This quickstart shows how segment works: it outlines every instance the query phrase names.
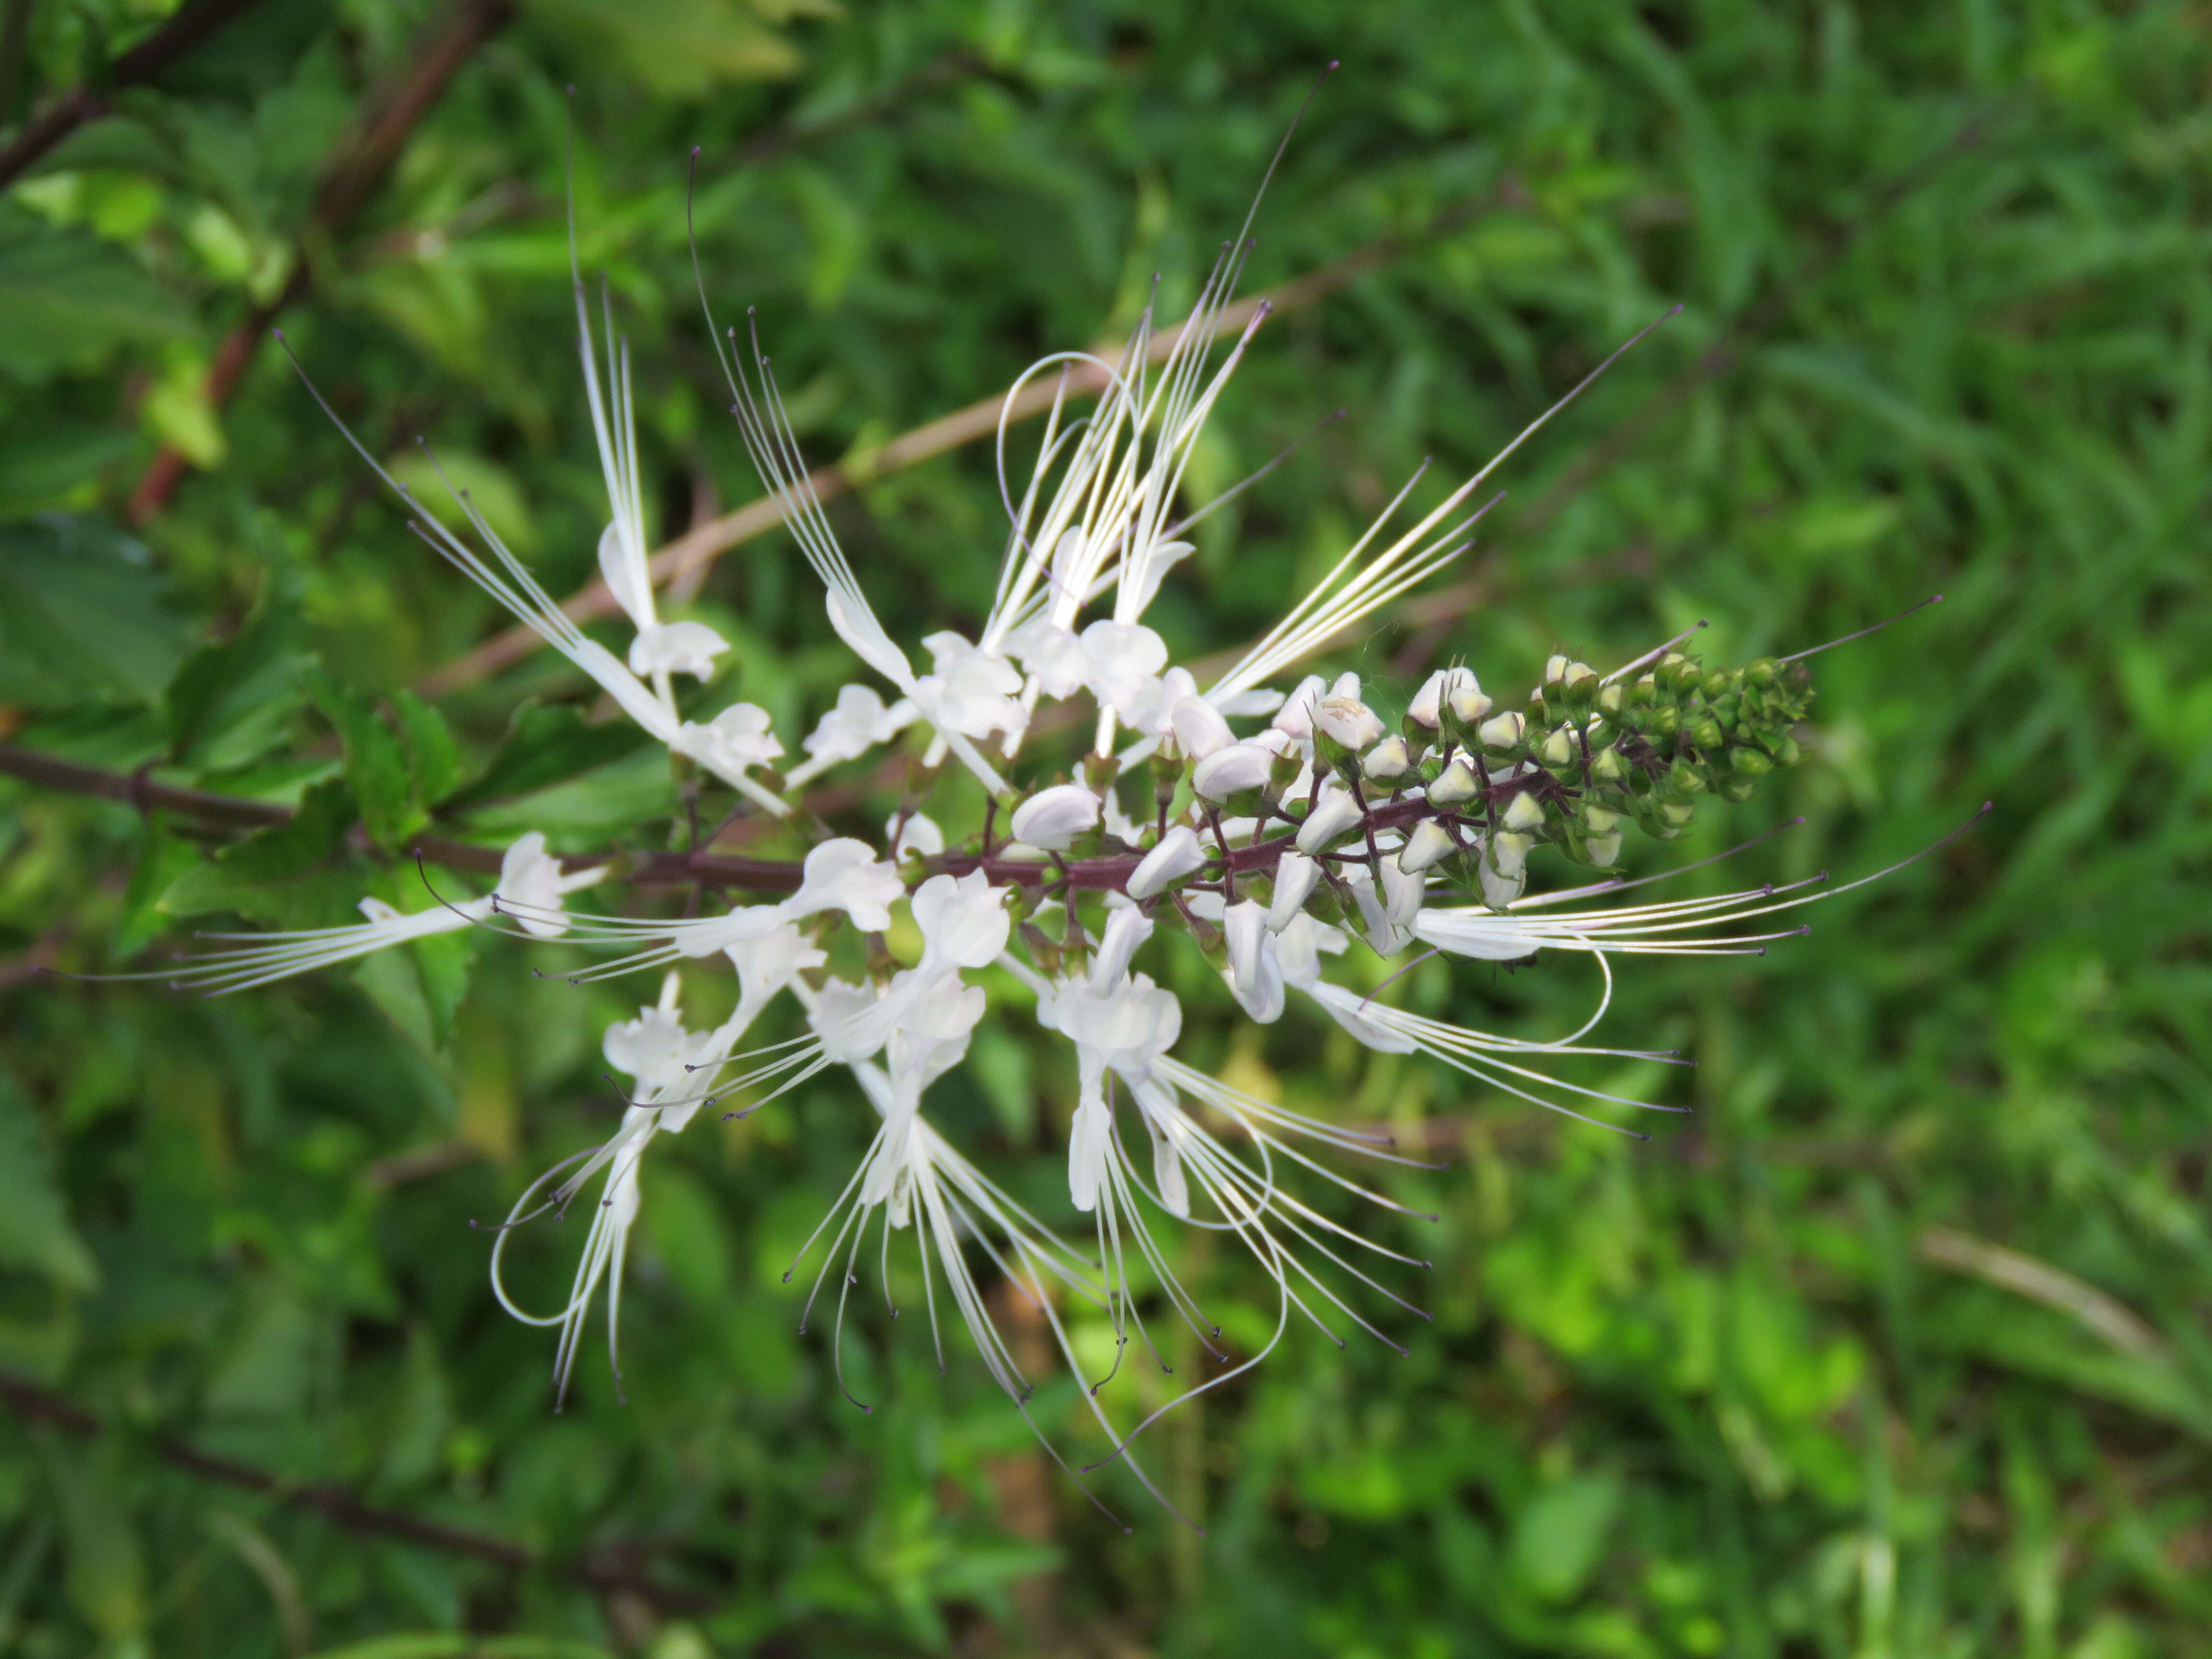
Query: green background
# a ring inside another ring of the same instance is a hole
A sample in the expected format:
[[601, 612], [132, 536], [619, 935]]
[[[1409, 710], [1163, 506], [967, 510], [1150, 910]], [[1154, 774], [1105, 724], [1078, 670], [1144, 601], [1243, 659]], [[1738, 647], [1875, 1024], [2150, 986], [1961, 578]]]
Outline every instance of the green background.
[[[1349, 1121], [1389, 1122], [1443, 1164], [1390, 1184], [1439, 1219], [1369, 1224], [1433, 1263], [1404, 1355], [1310, 1332], [1147, 1443], [1202, 1537], [1109, 1481], [1105, 1522], [1042, 1457], [970, 1354], [884, 1325], [875, 1303], [850, 1343], [858, 1413], [796, 1334], [791, 1249], [843, 1182], [867, 1124], [856, 1091], [824, 1083], [730, 1129], [702, 1121], [654, 1157], [627, 1309], [619, 1405], [595, 1334], [563, 1414], [550, 1409], [550, 1340], [505, 1319], [467, 1223], [610, 1120], [593, 1033], [650, 998], [649, 979], [582, 989], [531, 975], [581, 957], [473, 939], [222, 1002], [37, 974], [155, 964], [196, 926], [333, 920], [365, 890], [422, 902], [413, 871], [325, 838], [222, 860], [127, 807], [0, 781], [0, 1653], [2070, 1656], [2200, 1654], [2212, 1644], [2212, 41], [2201, 8], [2171, 4], [532, 0], [467, 52], [359, 210], [317, 217], [318, 183], [453, 15], [404, 0], [268, 0], [79, 131], [0, 200], [0, 714], [14, 743], [270, 801], [315, 799], [389, 846], [434, 811], [492, 842], [535, 823], [569, 848], [642, 842], [669, 787], [651, 757], [592, 748], [580, 681], [546, 653], [444, 700], [444, 727], [392, 695], [501, 619], [410, 534], [276, 351], [264, 346], [219, 410], [203, 391], [218, 343], [301, 273], [283, 325], [319, 389], [381, 453], [418, 433], [559, 594], [588, 576], [602, 509], [568, 313], [562, 155], [574, 87], [574, 197], [587, 266], [606, 273], [637, 355], [653, 523], [668, 533], [751, 497], [690, 289], [684, 159], [698, 146], [700, 252], [721, 313], [756, 303], [810, 457], [818, 464], [1000, 390], [1040, 353], [1181, 313], [1320, 65], [1328, 82], [1257, 222], [1253, 287], [1362, 253], [1357, 276], [1261, 331], [1194, 468], [1204, 495], [1340, 407], [1347, 416], [1208, 526], [1152, 618], [1180, 655], [1257, 633], [1425, 456], [1463, 477], [1613, 347], [1672, 305], [1682, 309], [1520, 456], [1458, 575], [1331, 664], [1401, 699], [1426, 665], [1462, 653], [1494, 691], [1516, 692], [1562, 646], [1603, 665], [1702, 618], [1719, 662], [1802, 649], [1942, 590], [1948, 602], [1818, 661], [1811, 758], [1740, 807], [1708, 805], [1685, 841], [1631, 860], [1640, 872], [1803, 815], [1761, 846], [1654, 896], [1868, 872], [1996, 809], [1936, 855], [1809, 915], [1766, 959], [1626, 963], [1607, 1034], [1695, 1071], [1594, 1079], [1655, 1090], [1690, 1115], [1635, 1143], [1372, 1054], [1297, 1013], [1261, 1034], [1192, 957], [1182, 1053]], [[986, 444], [884, 477], [834, 510], [893, 631], [973, 628], [1005, 533]], [[781, 532], [725, 557], [691, 611], [738, 647], [707, 705], [743, 696], [793, 741], [852, 671]], [[1052, 1205], [1074, 1068], [1016, 1013], [931, 1096], [932, 1115], [981, 1161]], [[162, 0], [33, 0], [14, 112], [43, 106], [161, 21]], [[1575, 965], [1423, 967], [1394, 995], [1523, 1035], [1558, 1029], [1592, 982]], [[366, 1530], [188, 1466], [180, 1447], [530, 1554], [524, 1566]], [[470, 794], [528, 698], [532, 732], [576, 775]], [[1233, 1335], [1267, 1307], [1249, 1266], [1192, 1246], [1181, 1259]], [[141, 526], [125, 503], [159, 444], [189, 459], [178, 490]], [[575, 1245], [544, 1234], [521, 1252], [541, 1305]], [[1048, 1420], [1073, 1415], [1064, 1373], [1040, 1397]]]

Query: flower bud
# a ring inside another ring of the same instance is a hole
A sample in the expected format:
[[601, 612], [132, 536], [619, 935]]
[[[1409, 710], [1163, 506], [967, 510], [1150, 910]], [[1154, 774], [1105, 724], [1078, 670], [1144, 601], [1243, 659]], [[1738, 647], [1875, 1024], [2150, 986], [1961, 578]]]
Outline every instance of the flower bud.
[[1578, 750], [1571, 731], [1563, 727], [1549, 734], [1537, 750], [1537, 756], [1546, 765], [1555, 769], [1567, 766], [1578, 759]]
[[1520, 713], [1510, 711], [1490, 719], [1480, 725], [1477, 733], [1478, 739], [1486, 750], [1493, 752], [1510, 752], [1518, 748], [1522, 740], [1527, 722]]
[[1595, 780], [1602, 783], [1618, 785], [1626, 780], [1626, 765], [1617, 748], [1607, 747], [1597, 750], [1592, 757], [1591, 775]]
[[1320, 853], [1362, 822], [1362, 810], [1346, 792], [1333, 789], [1327, 792], [1305, 819], [1297, 834], [1295, 842], [1297, 851], [1310, 856]]
[[1152, 896], [1170, 884], [1202, 869], [1206, 860], [1204, 850], [1192, 829], [1179, 824], [1170, 829], [1157, 846], [1145, 856], [1127, 879], [1125, 889], [1130, 897], [1140, 900]]
[[1730, 767], [1737, 775], [1748, 778], [1756, 778], [1770, 773], [1774, 768], [1774, 760], [1761, 750], [1748, 745], [1741, 745], [1733, 750], [1729, 757]]
[[1526, 834], [1540, 827], [1544, 821], [1543, 808], [1532, 793], [1524, 791], [1515, 795], [1504, 811], [1500, 821], [1506, 830]]
[[1170, 716], [1176, 739], [1184, 754], [1194, 761], [1203, 760], [1237, 740], [1226, 720], [1214, 706], [1200, 696], [1187, 696], [1176, 700]]
[[1554, 653], [1547, 658], [1541, 677], [1542, 683], [1547, 689], [1563, 683], [1571, 659], [1560, 653]]
[[1431, 804], [1444, 807], [1456, 806], [1473, 798], [1479, 792], [1479, 781], [1468, 757], [1462, 754], [1454, 758], [1426, 790], [1426, 798]]
[[1199, 762], [1192, 773], [1192, 788], [1199, 798], [1216, 805], [1244, 791], [1259, 789], [1269, 782], [1277, 757], [1255, 742], [1233, 743], [1211, 753]]
[[1399, 870], [1407, 873], [1416, 873], [1425, 871], [1457, 850], [1456, 844], [1443, 826], [1435, 819], [1424, 819], [1414, 827], [1396, 860]]
[[1443, 697], [1447, 677], [1452, 671], [1440, 668], [1431, 673], [1416, 693], [1407, 709], [1407, 719], [1416, 726], [1431, 732], [1438, 730], [1441, 725]]
[[1613, 830], [1620, 822], [1620, 815], [1609, 809], [1593, 804], [1585, 804], [1581, 810], [1580, 817], [1583, 830], [1591, 836], [1601, 836]]
[[1155, 922], [1133, 906], [1116, 907], [1109, 914], [1102, 941], [1092, 963], [1090, 981], [1091, 991], [1101, 995], [1110, 994], [1127, 972], [1135, 951], [1154, 932]]
[[1485, 902], [1493, 908], [1502, 908], [1519, 897], [1526, 885], [1526, 859], [1534, 844], [1527, 836], [1507, 833], [1492, 837], [1478, 869]]
[[1355, 696], [1334, 696], [1323, 700], [1316, 708], [1316, 732], [1344, 749], [1356, 753], [1368, 748], [1382, 738], [1383, 729], [1379, 717]]
[[1605, 834], [1590, 836], [1585, 844], [1589, 863], [1599, 869], [1610, 868], [1617, 861], [1622, 847], [1623, 838], [1621, 832], [1616, 830]]
[[1444, 691], [1444, 708], [1452, 718], [1463, 726], [1471, 726], [1483, 719], [1492, 708], [1492, 700], [1483, 693], [1472, 671], [1462, 666], [1452, 670]]
[[1388, 781], [1403, 777], [1411, 769], [1412, 761], [1404, 737], [1394, 735], [1385, 738], [1367, 750], [1362, 760], [1362, 770], [1368, 778], [1381, 781]]
[[1662, 805], [1657, 811], [1660, 819], [1666, 827], [1680, 830], [1691, 821], [1695, 807], [1688, 802], [1668, 802]]
[[1271, 932], [1279, 934], [1299, 914], [1320, 878], [1321, 866], [1314, 860], [1297, 851], [1285, 851], [1279, 859], [1272, 901], [1267, 916], [1267, 926]]
[[[1419, 872], [1405, 871], [1395, 860], [1382, 863], [1380, 876], [1386, 918], [1391, 928], [1401, 934], [1409, 927], [1425, 901], [1426, 878]], [[1402, 939], [1394, 942], [1394, 945], [1402, 945]]]
[[1071, 783], [1052, 787], [1034, 794], [1015, 809], [1010, 826], [1016, 840], [1048, 851], [1066, 851], [1077, 836], [1097, 824], [1101, 815], [1098, 798], [1084, 786]]
[[1324, 694], [1324, 684], [1318, 675], [1310, 675], [1304, 678], [1285, 700], [1272, 722], [1273, 728], [1294, 739], [1307, 740], [1312, 737], [1315, 710]]

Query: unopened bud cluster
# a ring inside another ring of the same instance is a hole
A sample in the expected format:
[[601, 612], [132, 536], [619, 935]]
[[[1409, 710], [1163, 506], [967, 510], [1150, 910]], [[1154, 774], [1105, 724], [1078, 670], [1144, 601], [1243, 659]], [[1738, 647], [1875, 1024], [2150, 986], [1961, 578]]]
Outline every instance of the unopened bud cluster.
[[[1706, 669], [1695, 659], [1672, 651], [1643, 673], [1603, 680], [1589, 665], [1557, 654], [1522, 709], [1498, 710], [1467, 667], [1440, 669], [1419, 689], [1395, 732], [1361, 699], [1356, 676], [1300, 687], [1268, 731], [1239, 740], [1213, 709], [1186, 698], [1151, 767], [1158, 822], [1131, 842], [1103, 834], [1096, 797], [1085, 785], [1060, 785], [1030, 798], [1013, 815], [1015, 836], [1033, 847], [1088, 856], [1120, 852], [1134, 863], [1117, 886], [1142, 903], [1188, 886], [1264, 901], [1275, 932], [1302, 910], [1373, 936], [1409, 921], [1431, 876], [1455, 877], [1498, 908], [1524, 890], [1528, 856], [1541, 843], [1599, 870], [1616, 865], [1629, 824], [1662, 841], [1680, 836], [1705, 793], [1743, 800], [1766, 774], [1802, 757], [1790, 729], [1806, 717], [1814, 695], [1803, 666], [1767, 659], [1739, 669]], [[1177, 800], [1194, 802], [1184, 822], [1170, 819]]]

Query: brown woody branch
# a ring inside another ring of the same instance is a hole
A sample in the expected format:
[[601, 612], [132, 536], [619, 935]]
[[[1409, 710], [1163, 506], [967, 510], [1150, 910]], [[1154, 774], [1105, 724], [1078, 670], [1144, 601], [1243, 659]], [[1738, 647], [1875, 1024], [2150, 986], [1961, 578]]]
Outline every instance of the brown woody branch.
[[258, 0], [204, 0], [178, 13], [152, 35], [108, 63], [100, 85], [82, 84], [61, 95], [0, 153], [0, 188], [13, 181], [82, 125], [108, 113], [112, 93], [147, 83], [239, 15], [251, 9]]
[[[348, 1489], [332, 1484], [294, 1481], [276, 1474], [201, 1450], [174, 1437], [161, 1436], [151, 1441], [151, 1449], [162, 1461], [197, 1478], [259, 1494], [289, 1507], [313, 1510], [349, 1532], [386, 1538], [483, 1560], [511, 1571], [538, 1567], [568, 1567], [598, 1591], [627, 1591], [667, 1612], [699, 1611], [706, 1603], [702, 1597], [659, 1583], [644, 1571], [641, 1563], [649, 1553], [635, 1546], [599, 1548], [570, 1562], [556, 1561], [514, 1540], [434, 1522], [369, 1503]], [[107, 1425], [74, 1402], [23, 1377], [0, 1370], [0, 1398], [21, 1418], [81, 1437], [100, 1434]]]
[[[277, 295], [258, 305], [221, 343], [210, 363], [206, 390], [210, 404], [219, 409], [228, 401], [276, 318], [305, 294], [309, 285], [310, 243], [339, 231], [366, 204], [386, 177], [414, 128], [435, 104], [475, 49], [513, 15], [513, 0], [463, 0], [443, 27], [413, 58], [410, 70], [384, 98], [372, 100], [363, 118], [325, 171], [292, 259], [291, 275]], [[173, 446], [161, 447], [129, 498], [125, 514], [133, 525], [143, 525], [163, 507], [184, 477], [189, 463]]]

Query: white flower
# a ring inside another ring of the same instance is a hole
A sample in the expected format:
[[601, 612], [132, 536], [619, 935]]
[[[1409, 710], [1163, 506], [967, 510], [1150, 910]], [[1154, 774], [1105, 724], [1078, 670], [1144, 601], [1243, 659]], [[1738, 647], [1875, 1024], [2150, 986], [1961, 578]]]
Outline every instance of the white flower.
[[1167, 647], [1156, 632], [1142, 624], [1103, 620], [1089, 624], [1080, 637], [1089, 665], [1085, 682], [1102, 707], [1112, 708], [1127, 723], [1138, 729], [1150, 729], [1151, 722], [1138, 719], [1146, 693], [1156, 690], [1153, 683], [1168, 662]]
[[1407, 717], [1416, 724], [1430, 731], [1437, 731], [1441, 724], [1441, 708], [1445, 682], [1451, 670], [1439, 668], [1430, 675], [1408, 704]]
[[1232, 993], [1248, 1016], [1261, 1024], [1273, 1024], [1283, 1012], [1285, 978], [1277, 957], [1276, 937], [1267, 928], [1268, 908], [1251, 899], [1226, 906], [1222, 922], [1231, 965], [1224, 975]]
[[1379, 876], [1385, 902], [1385, 914], [1396, 941], [1389, 955], [1403, 947], [1402, 935], [1409, 930], [1425, 900], [1426, 883], [1425, 874], [1419, 871], [1407, 871], [1397, 860], [1383, 859], [1380, 865]]
[[1486, 902], [1494, 908], [1504, 908], [1520, 896], [1526, 884], [1526, 859], [1534, 844], [1530, 836], [1504, 831], [1490, 838], [1486, 856], [1478, 866], [1480, 885]]
[[1223, 714], [1206, 700], [1194, 695], [1178, 698], [1170, 710], [1170, 722], [1178, 745], [1186, 757], [1199, 762], [1234, 743], [1234, 735]]
[[1295, 850], [1286, 850], [1279, 855], [1273, 897], [1266, 919], [1269, 930], [1279, 936], [1299, 913], [1320, 878], [1321, 866], [1316, 860]]
[[953, 968], [976, 969], [988, 964], [1005, 950], [1013, 924], [1005, 908], [1006, 889], [993, 887], [980, 868], [957, 878], [941, 873], [923, 883], [911, 898], [912, 914], [925, 941], [925, 955], [918, 972]]
[[1091, 661], [1081, 640], [1072, 631], [1042, 616], [1007, 635], [1006, 654], [1022, 664], [1043, 696], [1057, 700], [1067, 698], [1086, 684]]
[[937, 728], [974, 738], [1020, 729], [1024, 718], [1017, 697], [1022, 688], [1022, 677], [1003, 657], [975, 646], [955, 632], [943, 631], [926, 636], [922, 642], [933, 653], [933, 672], [915, 681], [912, 700]]
[[920, 716], [913, 700], [903, 698], [887, 707], [873, 688], [849, 684], [840, 688], [836, 704], [821, 716], [813, 732], [802, 741], [809, 759], [789, 774], [793, 786], [802, 784], [831, 766], [856, 758], [896, 736]]
[[1153, 921], [1133, 904], [1115, 905], [1109, 913], [1103, 937], [1093, 958], [1090, 982], [1095, 993], [1109, 994], [1127, 971], [1135, 951], [1152, 936], [1155, 927]]
[[1187, 826], [1172, 826], [1157, 846], [1146, 854], [1126, 881], [1126, 890], [1131, 898], [1141, 900], [1153, 896], [1170, 884], [1204, 867], [1206, 855], [1194, 831]]
[[794, 920], [832, 908], [844, 911], [856, 927], [866, 932], [881, 932], [891, 924], [888, 906], [904, 895], [904, 885], [893, 862], [877, 860], [872, 848], [854, 838], [838, 838], [823, 842], [810, 851], [804, 863], [802, 884], [798, 893], [778, 908], [785, 919]]
[[885, 821], [884, 836], [890, 858], [896, 862], [910, 854], [933, 855], [944, 852], [945, 843], [942, 830], [933, 820], [919, 811], [902, 814], [895, 812]]
[[797, 927], [786, 923], [724, 948], [738, 975], [740, 985], [739, 1005], [728, 1024], [740, 1031], [752, 1023], [772, 999], [793, 982], [799, 974], [823, 966], [827, 959], [824, 952], [812, 945]]
[[749, 768], [769, 764], [784, 753], [783, 745], [772, 732], [770, 717], [764, 709], [742, 701], [727, 707], [705, 726], [685, 720], [672, 745], [726, 778], [742, 774]]
[[1030, 846], [1050, 851], [1066, 851], [1077, 837], [1098, 824], [1100, 815], [1099, 798], [1086, 786], [1070, 783], [1050, 787], [1030, 797], [1014, 810], [1010, 824], [1014, 837]]
[[1296, 838], [1297, 851], [1310, 856], [1322, 852], [1364, 820], [1361, 809], [1347, 792], [1332, 787], [1327, 790], [1303, 823]]
[[1320, 732], [1343, 747], [1356, 751], [1364, 750], [1381, 738], [1383, 729], [1379, 717], [1355, 696], [1337, 696], [1323, 699], [1317, 707], [1315, 720]]
[[512, 843], [503, 854], [500, 878], [489, 908], [513, 915], [525, 931], [536, 939], [554, 939], [566, 933], [569, 925], [561, 908], [564, 894], [598, 882], [606, 872], [604, 865], [563, 874], [558, 860], [546, 853], [545, 837], [538, 831], [529, 831]]
[[1058, 1030], [1077, 1045], [1080, 1097], [1071, 1130], [1069, 1170], [1071, 1200], [1079, 1212], [1096, 1209], [1106, 1181], [1112, 1146], [1111, 1116], [1104, 1097], [1103, 1079], [1109, 1068], [1133, 1082], [1149, 1077], [1150, 1064], [1170, 1049], [1180, 1033], [1180, 1006], [1172, 993], [1158, 988], [1146, 975], [1136, 975], [1101, 994], [1067, 984], [1039, 999], [1039, 1023]]
[[1263, 787], [1272, 775], [1275, 757], [1258, 742], [1238, 742], [1217, 750], [1198, 763], [1192, 774], [1192, 789], [1200, 799], [1217, 804], [1243, 792]]
[[1273, 721], [1273, 727], [1291, 738], [1309, 743], [1312, 738], [1315, 713], [1324, 693], [1324, 683], [1318, 675], [1308, 675], [1285, 698]]
[[648, 678], [658, 674], [686, 673], [705, 681], [714, 673], [714, 659], [730, 647], [713, 629], [694, 620], [641, 626], [629, 651], [629, 665], [632, 672]]

